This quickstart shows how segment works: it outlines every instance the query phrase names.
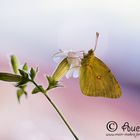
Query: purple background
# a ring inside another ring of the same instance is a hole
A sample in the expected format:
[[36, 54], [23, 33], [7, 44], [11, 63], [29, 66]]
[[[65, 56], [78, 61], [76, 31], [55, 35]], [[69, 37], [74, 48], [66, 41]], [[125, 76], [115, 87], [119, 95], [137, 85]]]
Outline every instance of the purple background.
[[[107, 122], [112, 121], [116, 121], [120, 127], [127, 121], [133, 126], [140, 125], [140, 101], [139, 103], [140, 95], [140, 39], [140, 11], [139, 7], [140, 3], [138, 0], [125, 0], [123, 1], [119, 0], [115, 1], [107, 0], [40, 0], [26, 0], [22, 1], [16, 0], [0, 0], [0, 71], [11, 71], [9, 63], [9, 56], [14, 53], [20, 59], [22, 64], [26, 61], [31, 66], [39, 66], [39, 74], [37, 81], [47, 87], [47, 83], [45, 79], [45, 74], [51, 74], [54, 70], [57, 64], [52, 59], [53, 54], [59, 50], [57, 49], [70, 50], [83, 50], [87, 51], [94, 46], [95, 38], [95, 33], [97, 30], [100, 34], [98, 45], [96, 52], [96, 56], [103, 60], [111, 69], [116, 76], [122, 89], [123, 95], [120, 99], [115, 100], [102, 98], [89, 97], [83, 96], [80, 90], [78, 79], [69, 79], [63, 78], [62, 82], [65, 87], [53, 90], [48, 95], [53, 99], [60, 109], [65, 115], [67, 119], [81, 140], [103, 140], [133, 140], [135, 138], [131, 136], [126, 136], [106, 137], [107, 130], [106, 127]], [[73, 140], [72, 136], [59, 117], [42, 94], [33, 95], [29, 94], [28, 99], [22, 98], [21, 100], [21, 104], [18, 104], [16, 97], [16, 88], [11, 84], [0, 81], [0, 140]], [[33, 86], [30, 84], [28, 92], [30, 93]], [[121, 132], [120, 128], [116, 132]]]

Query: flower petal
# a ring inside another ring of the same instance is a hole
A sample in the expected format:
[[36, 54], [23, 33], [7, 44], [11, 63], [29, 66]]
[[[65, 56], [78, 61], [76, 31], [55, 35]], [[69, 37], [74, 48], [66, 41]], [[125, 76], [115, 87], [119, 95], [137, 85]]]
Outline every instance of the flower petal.
[[60, 52], [55, 53], [53, 56], [53, 60], [58, 63], [59, 62], [63, 59], [67, 57], [67, 52], [60, 50], [58, 51]]
[[71, 67], [71, 70], [70, 68], [66, 74], [66, 78], [69, 79], [71, 76], [72, 78], [73, 73], [73, 69]]
[[74, 69], [73, 72], [73, 78], [78, 78], [79, 76], [79, 67], [75, 68], [72, 69]]
[[71, 77], [75, 78], [79, 77], [79, 69], [81, 65], [81, 58], [83, 57], [83, 53], [85, 52], [81, 51], [76, 52], [72, 51], [64, 51], [60, 50], [60, 51], [55, 54], [54, 54], [53, 58], [55, 62], [58, 62], [63, 59], [66, 59], [69, 65], [69, 68], [65, 75], [67, 77], [65, 78], [69, 78]]

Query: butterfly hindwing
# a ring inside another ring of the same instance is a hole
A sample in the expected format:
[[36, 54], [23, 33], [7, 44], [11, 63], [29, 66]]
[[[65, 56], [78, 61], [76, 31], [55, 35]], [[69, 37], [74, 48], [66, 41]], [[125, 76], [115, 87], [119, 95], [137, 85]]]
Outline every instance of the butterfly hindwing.
[[80, 70], [80, 85], [81, 91], [82, 91], [84, 95], [91, 96], [99, 96], [111, 98], [117, 98], [121, 96], [121, 90], [119, 85], [116, 79], [110, 70], [99, 58], [95, 57], [92, 50], [90, 50], [87, 55], [86, 54], [82, 60]]

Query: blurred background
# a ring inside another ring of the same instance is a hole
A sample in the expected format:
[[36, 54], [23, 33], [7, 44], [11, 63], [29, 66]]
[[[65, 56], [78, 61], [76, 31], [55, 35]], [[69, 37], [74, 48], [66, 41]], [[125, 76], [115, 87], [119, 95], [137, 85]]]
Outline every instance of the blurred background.
[[[131, 140], [136, 139], [132, 136], [106, 136], [107, 131], [106, 126], [107, 122], [112, 121], [116, 121], [119, 127], [117, 133], [122, 132], [120, 127], [126, 122], [129, 122], [131, 126], [140, 126], [140, 101], [140, 46], [139, 48], [140, 40], [140, 0], [119, 0], [115, 1], [109, 0], [23, 0], [0, 0], [0, 72], [12, 72], [11, 69], [9, 56], [14, 53], [20, 60], [21, 64], [27, 61], [29, 65], [35, 67], [39, 66], [39, 72], [37, 81], [47, 87], [47, 82], [45, 78], [46, 74], [50, 75], [54, 70], [58, 63], [53, 62], [52, 56], [60, 49], [65, 50], [82, 50], [87, 51], [93, 47], [95, 42], [95, 33], [99, 31], [100, 35], [97, 49], [95, 55], [108, 65], [118, 80], [122, 89], [123, 94], [121, 98], [117, 99], [111, 99], [91, 97], [86, 97], [81, 93], [78, 79], [69, 79], [63, 78], [62, 81], [64, 88], [59, 88], [51, 91], [49, 95], [63, 113], [80, 139], [81, 140], [109, 140]], [[34, 86], [30, 84], [28, 90], [29, 95], [27, 99], [23, 96], [21, 99], [21, 103], [19, 104], [16, 98], [16, 89], [13, 84], [0, 81], [0, 140], [75, 140], [52, 107], [42, 94], [34, 95], [29, 94]], [[136, 138], [140, 140], [140, 136]]]

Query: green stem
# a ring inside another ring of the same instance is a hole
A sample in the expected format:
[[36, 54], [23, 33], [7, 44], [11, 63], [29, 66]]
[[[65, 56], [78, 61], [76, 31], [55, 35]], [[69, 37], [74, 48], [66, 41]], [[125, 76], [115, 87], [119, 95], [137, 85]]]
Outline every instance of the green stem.
[[48, 91], [42, 92], [42, 88], [41, 90], [40, 88], [35, 81], [31, 80], [32, 83], [39, 89], [40, 89], [41, 93], [43, 93], [50, 103], [54, 108], [61, 118], [69, 130], [76, 140], [80, 140], [79, 139], [74, 132], [71, 127], [68, 123], [64, 117], [64, 115], [62, 115], [62, 114], [54, 103], [46, 93]]

